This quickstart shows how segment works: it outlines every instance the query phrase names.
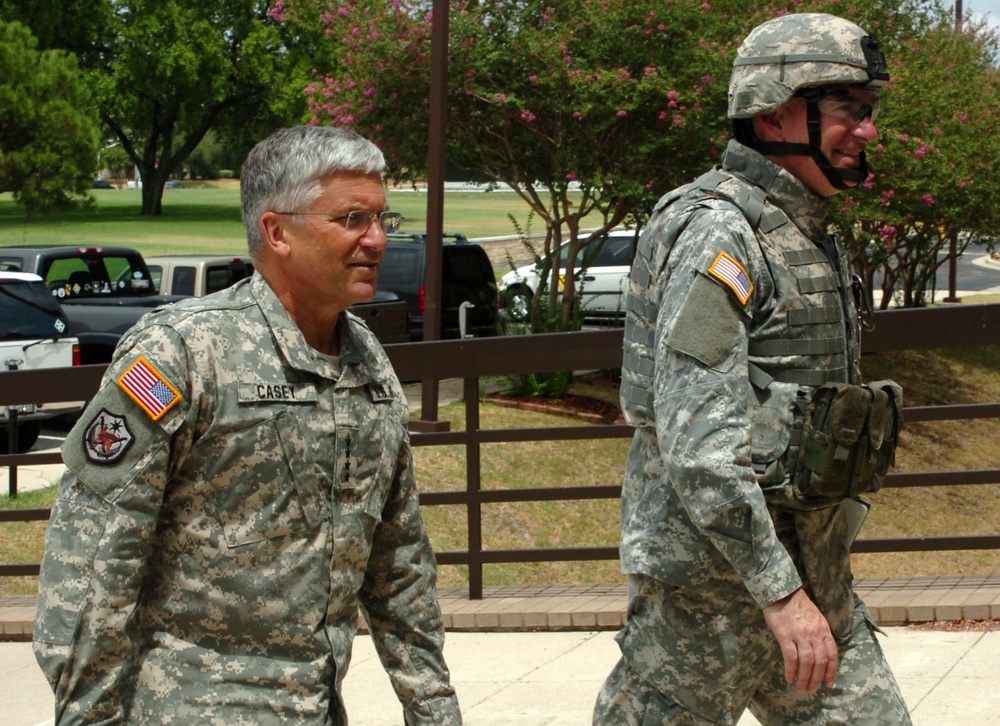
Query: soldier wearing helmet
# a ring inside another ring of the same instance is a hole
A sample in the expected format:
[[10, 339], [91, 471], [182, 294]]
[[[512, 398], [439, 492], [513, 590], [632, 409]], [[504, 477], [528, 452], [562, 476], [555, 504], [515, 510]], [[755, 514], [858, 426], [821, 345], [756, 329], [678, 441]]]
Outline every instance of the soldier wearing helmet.
[[[870, 613], [853, 591], [849, 549], [867, 507], [861, 496], [877, 488], [895, 447], [902, 390], [891, 381], [864, 384], [861, 377], [859, 306], [865, 295], [853, 287], [848, 257], [823, 225], [831, 197], [862, 182], [870, 173], [864, 149], [878, 136], [875, 121], [889, 74], [877, 41], [854, 23], [831, 15], [803, 13], [777, 17], [753, 29], [737, 52], [729, 90], [729, 113], [735, 132], [718, 166], [660, 199], [638, 244], [627, 296], [621, 399], [626, 418], [635, 428], [623, 483], [621, 561], [629, 580], [628, 622], [617, 638], [623, 655], [599, 693], [594, 724], [735, 724], [747, 707], [764, 723], [910, 724], [909, 713], [876, 638]], [[877, 451], [839, 442], [821, 411], [861, 412], [880, 423]], [[870, 478], [828, 463], [840, 456], [885, 462]]]

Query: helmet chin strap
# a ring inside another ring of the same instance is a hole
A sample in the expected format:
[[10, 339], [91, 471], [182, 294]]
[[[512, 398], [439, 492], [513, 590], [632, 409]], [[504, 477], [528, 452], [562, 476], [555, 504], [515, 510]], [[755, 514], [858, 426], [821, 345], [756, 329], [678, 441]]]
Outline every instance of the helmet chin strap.
[[785, 142], [769, 142], [759, 141], [751, 146], [764, 155], [801, 155], [811, 157], [830, 184], [839, 190], [845, 190], [865, 180], [870, 172], [864, 150], [859, 155], [859, 166], [855, 169], [844, 169], [835, 167], [821, 149], [821, 132], [820, 128], [821, 114], [818, 104], [820, 93], [810, 93], [810, 89], [801, 94], [807, 103], [807, 126], [809, 138], [809, 144]]

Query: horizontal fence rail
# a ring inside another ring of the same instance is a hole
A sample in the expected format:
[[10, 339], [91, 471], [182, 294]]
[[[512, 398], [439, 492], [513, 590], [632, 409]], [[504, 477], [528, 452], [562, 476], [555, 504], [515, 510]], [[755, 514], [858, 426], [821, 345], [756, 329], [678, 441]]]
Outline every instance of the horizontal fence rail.
[[[461, 491], [422, 493], [422, 506], [460, 505], [467, 510], [467, 549], [436, 553], [440, 564], [467, 566], [469, 574], [469, 597], [475, 599], [483, 597], [483, 565], [526, 562], [616, 560], [618, 546], [574, 547], [527, 549], [483, 549], [482, 506], [505, 502], [571, 501], [618, 498], [622, 488], [618, 485], [539, 487], [511, 490], [483, 490], [480, 454], [482, 445], [509, 442], [589, 440], [632, 437], [632, 429], [624, 424], [518, 429], [483, 429], [480, 424], [480, 379], [529, 373], [618, 369], [621, 363], [622, 329], [388, 345], [386, 350], [400, 379], [406, 382], [462, 379], [465, 404], [465, 431], [413, 430], [413, 446], [463, 446], [466, 454], [466, 488]], [[863, 353], [1000, 345], [1000, 304], [876, 311], [876, 331], [864, 337]], [[0, 400], [3, 406], [87, 399], [97, 388], [105, 366], [87, 366], [56, 371], [16, 371], [0, 373]], [[868, 539], [855, 541], [855, 552], [902, 552], [944, 550], [1000, 549], [1000, 532], [994, 535]], [[1000, 469], [963, 471], [891, 473], [886, 479], [886, 487], [913, 487], [1000, 483]], [[1000, 403], [958, 404], [904, 408], [904, 418], [908, 421], [957, 421], [1000, 418]], [[18, 465], [59, 463], [59, 453], [36, 453], [0, 456], [0, 464], [15, 472]], [[0, 522], [45, 521], [50, 510], [0, 510]], [[39, 564], [29, 565], [0, 565], [0, 576], [37, 575]]]

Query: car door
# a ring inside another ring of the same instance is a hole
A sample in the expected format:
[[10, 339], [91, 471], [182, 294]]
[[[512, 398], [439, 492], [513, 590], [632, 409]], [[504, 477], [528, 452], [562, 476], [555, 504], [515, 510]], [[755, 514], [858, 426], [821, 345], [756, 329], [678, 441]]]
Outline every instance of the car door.
[[634, 234], [611, 234], [596, 251], [584, 250], [582, 272], [578, 271], [578, 292], [582, 309], [585, 317], [598, 316], [619, 316], [624, 314], [624, 290], [628, 287], [622, 282], [628, 278], [631, 263]]

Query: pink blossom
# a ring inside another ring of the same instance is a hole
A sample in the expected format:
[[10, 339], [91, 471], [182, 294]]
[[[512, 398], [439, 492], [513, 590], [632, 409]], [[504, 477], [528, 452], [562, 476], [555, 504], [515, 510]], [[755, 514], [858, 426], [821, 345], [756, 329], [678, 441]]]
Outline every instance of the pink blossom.
[[929, 206], [934, 206], [936, 202], [932, 194], [927, 193], [920, 198]]
[[540, 77], [536, 74], [532, 74], [534, 75], [529, 76], [528, 80], [533, 84], [538, 83]]
[[707, 2], [703, 2], [701, 6], [702, 9], [707, 11], [711, 9], [711, 4]]
[[536, 117], [534, 113], [530, 110], [526, 110], [521, 113], [520, 118], [526, 122], [530, 123], [535, 121]]
[[667, 115], [666, 111], [661, 111], [658, 116], [658, 120], [663, 121], [667, 120]]
[[495, 99], [499, 102], [503, 103], [506, 99], [506, 95], [502, 93], [498, 93], [495, 95]]
[[711, 75], [705, 75], [701, 77], [702, 82], [706, 84], [711, 83], [712, 79]]
[[372, 98], [376, 94], [376, 90], [374, 86], [371, 86], [362, 93], [365, 98]]
[[915, 158], [919, 160], [925, 158], [928, 148], [926, 144], [922, 144], [913, 154]]
[[576, 181], [577, 177], [575, 173], [573, 172], [568, 172], [565, 177], [567, 181]]
[[904, 133], [899, 136], [899, 138], [900, 142], [905, 143], [903, 144], [908, 143], [910, 139], [909, 135]]
[[679, 97], [679, 95], [677, 91], [673, 90], [667, 92], [667, 98], [671, 101], [676, 101]]
[[884, 226], [879, 231], [884, 242], [891, 245], [894, 241], [898, 231], [895, 226]]
[[882, 205], [884, 206], [888, 206], [890, 202], [894, 197], [896, 193], [894, 189], [890, 189], [883, 192], [881, 197]]
[[583, 115], [580, 111], [576, 110], [578, 111], [574, 111], [572, 115], [574, 119], [578, 120], [579, 121], [583, 119]]
[[627, 116], [628, 114], [627, 110], [623, 109], [621, 109], [616, 114], [618, 118], [623, 118]]
[[346, 6], [342, 6], [338, 8], [337, 12], [341, 17], [345, 17], [350, 14], [350, 10]]
[[283, 0], [278, 0], [272, 8], [267, 11], [266, 16], [268, 18], [279, 22], [284, 20], [284, 4]]

